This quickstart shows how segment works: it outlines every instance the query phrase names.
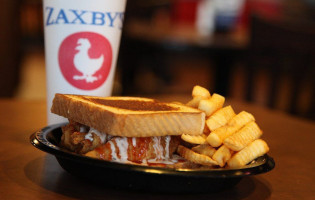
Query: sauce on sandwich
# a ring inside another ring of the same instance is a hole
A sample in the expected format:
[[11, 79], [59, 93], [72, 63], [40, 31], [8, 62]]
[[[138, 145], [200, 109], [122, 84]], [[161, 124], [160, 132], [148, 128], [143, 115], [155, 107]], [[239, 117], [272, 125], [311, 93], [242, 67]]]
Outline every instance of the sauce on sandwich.
[[[166, 136], [164, 137], [152, 137], [134, 138], [120, 137], [116, 137], [106, 143], [106, 144], [94, 149], [94, 151], [98, 152], [100, 158], [106, 160], [110, 160], [123, 163], [131, 163], [143, 165], [154, 166], [164, 166], [174, 164], [180, 162], [180, 160], [175, 158], [170, 157], [170, 144], [171, 136]], [[149, 145], [152, 144], [151, 149], [150, 149]], [[148, 154], [151, 155], [150, 158], [148, 158]]]
[[91, 127], [86, 126], [70, 120], [70, 123], [63, 127], [63, 137], [61, 146], [77, 153], [95, 158], [112, 161], [123, 163], [135, 164], [140, 165], [158, 167], [170, 167], [185, 161], [180, 157], [176, 157], [175, 152], [180, 140], [179, 136], [168, 136], [140, 137], [125, 137], [113, 136], [99, 131]]

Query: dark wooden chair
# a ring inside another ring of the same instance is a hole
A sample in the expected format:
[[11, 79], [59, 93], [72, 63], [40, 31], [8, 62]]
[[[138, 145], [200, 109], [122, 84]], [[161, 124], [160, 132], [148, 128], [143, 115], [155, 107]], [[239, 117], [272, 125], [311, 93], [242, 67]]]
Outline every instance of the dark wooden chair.
[[0, 67], [0, 97], [10, 97], [14, 96], [17, 87], [19, 82], [19, 73], [21, 60], [22, 56], [20, 28], [19, 25], [19, 14], [20, 6], [19, 1], [13, 1], [5, 0], [0, 2], [0, 31], [1, 29], [0, 38], [0, 60], [1, 58]]
[[[251, 37], [248, 51], [247, 76], [248, 78], [246, 86], [246, 99], [249, 101], [253, 101], [256, 90], [256, 78], [261, 69], [267, 70], [269, 79], [267, 105], [271, 108], [276, 108], [276, 103], [281, 89], [280, 84], [283, 76], [289, 77], [290, 81], [290, 92], [287, 98], [288, 106], [285, 110], [290, 113], [310, 118], [315, 120], [315, 25], [298, 23], [294, 24], [282, 22], [271, 21], [258, 16], [253, 16], [251, 20]], [[299, 98], [302, 92], [305, 88], [307, 83], [310, 87], [309, 92], [310, 94], [306, 112], [302, 112], [299, 108]]]

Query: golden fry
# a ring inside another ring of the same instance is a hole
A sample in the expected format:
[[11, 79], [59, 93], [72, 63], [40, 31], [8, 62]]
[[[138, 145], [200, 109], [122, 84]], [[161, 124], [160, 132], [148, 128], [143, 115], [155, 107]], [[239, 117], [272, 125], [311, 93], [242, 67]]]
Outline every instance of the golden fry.
[[219, 167], [224, 167], [227, 161], [231, 158], [232, 152], [229, 148], [224, 145], [222, 145], [214, 154], [212, 158], [221, 166]]
[[193, 151], [197, 153], [211, 157], [213, 156], [213, 155], [216, 151], [216, 149], [207, 144], [201, 144], [199, 145], [198, 145], [192, 148]]
[[[216, 129], [210, 133], [206, 140], [211, 146], [216, 147], [220, 146], [222, 144], [225, 139], [233, 134], [248, 123], [255, 120], [253, 116], [251, 114], [244, 111], [241, 112], [230, 119], [227, 124], [223, 126]], [[207, 123], [210, 118], [205, 122]]]
[[261, 139], [257, 139], [251, 143], [246, 147], [240, 151], [234, 154], [230, 160], [228, 162], [228, 166], [232, 168], [235, 168], [244, 166], [248, 163], [257, 158], [265, 154], [269, 151], [269, 148], [265, 141]]
[[228, 123], [229, 126], [233, 126], [237, 128], [238, 129], [242, 128], [244, 125], [252, 121], [255, 121], [255, 119], [252, 114], [249, 113], [245, 111], [243, 111], [241, 112], [231, 119]]
[[232, 135], [228, 137], [223, 141], [224, 145], [225, 145], [232, 150], [236, 151], [240, 151], [253, 141], [261, 137], [262, 133], [261, 129], [258, 126], [254, 121], [247, 123], [243, 128], [242, 128], [238, 131]]
[[219, 147], [222, 143], [223, 139], [226, 135], [230, 135], [230, 132], [232, 132], [232, 129], [229, 129], [232, 127], [224, 126], [222, 127], [221, 127], [212, 132], [207, 136], [206, 141], [213, 147]]
[[198, 85], [194, 86], [194, 87], [192, 91], [192, 97], [202, 97], [204, 99], [210, 98], [211, 96], [210, 92], [205, 88]]
[[194, 136], [186, 134], [182, 134], [181, 137], [181, 139], [189, 143], [194, 144], [202, 144], [206, 143], [206, 136], [202, 134], [203, 135], [194, 135]]
[[179, 155], [188, 160], [194, 163], [204, 165], [210, 166], [217, 165], [217, 162], [215, 161], [211, 158], [205, 155], [202, 155], [191, 150], [181, 145], [179, 145], [177, 151], [179, 154]]
[[206, 116], [210, 116], [211, 115], [222, 107], [225, 101], [225, 98], [222, 96], [217, 94], [213, 94], [211, 98], [209, 99], [204, 99], [199, 102], [199, 104], [198, 109], [204, 111], [206, 114]]
[[211, 133], [210, 132], [209, 128], [205, 125], [204, 127], [203, 134], [207, 136]]
[[205, 125], [203, 135], [195, 136], [187, 135], [183, 134], [181, 137], [185, 141], [192, 144], [199, 144], [189, 149], [180, 145], [177, 150], [180, 155], [191, 163], [210, 166], [217, 165], [223, 167], [227, 165], [232, 168], [242, 167], [253, 160], [269, 151], [269, 148], [265, 141], [261, 140], [262, 131], [256, 123], [253, 115], [245, 111], [240, 112], [236, 115], [231, 106], [223, 107], [225, 100], [223, 96], [216, 94], [211, 95], [207, 89], [197, 85], [193, 88], [192, 95], [193, 99], [187, 103], [187, 105], [198, 109], [204, 112], [206, 116]]
[[198, 96], [194, 97], [193, 98], [193, 99], [189, 101], [186, 105], [194, 108], [198, 108], [200, 101], [204, 99], [204, 97]]
[[216, 129], [222, 126], [223, 126], [235, 116], [235, 113], [232, 107], [231, 106], [227, 106], [217, 111], [206, 120], [206, 124], [208, 127], [210, 131], [214, 131]]

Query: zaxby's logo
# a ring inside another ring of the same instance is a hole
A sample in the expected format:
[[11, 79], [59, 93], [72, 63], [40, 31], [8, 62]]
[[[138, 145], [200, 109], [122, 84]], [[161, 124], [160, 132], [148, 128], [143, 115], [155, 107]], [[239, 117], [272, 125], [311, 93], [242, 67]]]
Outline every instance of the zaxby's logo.
[[59, 63], [60, 68], [63, 75], [68, 82], [75, 87], [84, 90], [92, 90], [97, 88], [101, 86], [106, 80], [109, 74], [112, 62], [112, 49], [110, 44], [108, 40], [103, 36], [99, 34], [90, 32], [79, 32], [66, 37], [60, 46], [58, 55]]

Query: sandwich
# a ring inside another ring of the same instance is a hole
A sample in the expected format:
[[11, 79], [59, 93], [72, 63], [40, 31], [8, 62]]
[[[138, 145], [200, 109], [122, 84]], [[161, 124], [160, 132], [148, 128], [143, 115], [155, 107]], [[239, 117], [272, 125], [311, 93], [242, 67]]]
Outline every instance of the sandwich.
[[224, 106], [225, 98], [218, 94], [211, 94], [207, 89], [200, 86], [194, 86], [192, 93], [192, 99], [187, 104], [175, 103], [164, 103], [150, 98], [132, 97], [99, 97], [64, 94], [56, 94], [51, 108], [51, 112], [69, 119], [69, 123], [63, 127], [60, 146], [72, 152], [94, 158], [117, 162], [158, 167], [194, 169], [211, 169], [221, 167], [238, 168], [254, 162], [256, 158], [265, 155], [269, 150], [267, 143], [261, 139], [262, 131], [257, 124], [253, 115], [245, 111], [235, 113], [231, 105]]
[[201, 110], [178, 103], [165, 103], [150, 98], [132, 97], [99, 97], [79, 95], [61, 94], [56, 94], [51, 108], [51, 112], [69, 119], [69, 123], [62, 128], [61, 146], [72, 152], [99, 159], [125, 163], [171, 167], [183, 161], [180, 156], [176, 155], [176, 151], [181, 141], [181, 135], [186, 135], [197, 136], [203, 133], [205, 126], [205, 113]]

